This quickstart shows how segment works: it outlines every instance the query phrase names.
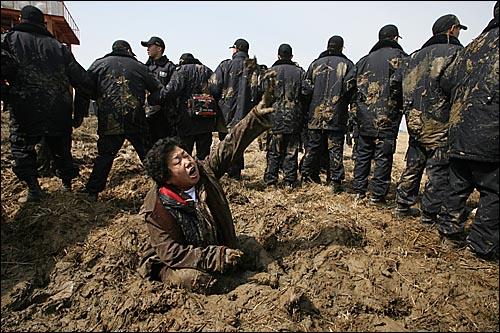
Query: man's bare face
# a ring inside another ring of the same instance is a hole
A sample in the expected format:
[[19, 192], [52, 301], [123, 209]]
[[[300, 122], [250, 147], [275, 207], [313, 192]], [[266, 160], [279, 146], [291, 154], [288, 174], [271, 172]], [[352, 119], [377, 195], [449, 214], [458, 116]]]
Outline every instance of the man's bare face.
[[161, 57], [162, 53], [162, 48], [159, 46], [153, 44], [147, 46], [147, 50], [148, 56], [154, 59], [157, 59]]
[[188, 154], [185, 150], [177, 146], [168, 157], [168, 166], [171, 172], [171, 176], [167, 183], [167, 184], [171, 184], [184, 191], [189, 189], [196, 185], [200, 178], [198, 167], [192, 156]]

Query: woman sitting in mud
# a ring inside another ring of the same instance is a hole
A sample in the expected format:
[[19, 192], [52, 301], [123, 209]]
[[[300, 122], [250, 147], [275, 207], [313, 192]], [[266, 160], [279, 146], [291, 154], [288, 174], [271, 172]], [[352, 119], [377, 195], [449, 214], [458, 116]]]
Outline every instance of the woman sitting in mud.
[[272, 125], [268, 114], [274, 110], [268, 106], [272, 105], [272, 87], [274, 79], [270, 78], [271, 82], [260, 103], [249, 112], [203, 161], [195, 159], [184, 150], [177, 139], [173, 138], [162, 139], [155, 143], [146, 156], [144, 164], [148, 174], [157, 184], [148, 192], [141, 210], [145, 217], [150, 237], [150, 244], [152, 248], [144, 259], [152, 265], [143, 265], [143, 275], [170, 284], [201, 292], [209, 292], [218, 279], [224, 278], [225, 273], [233, 271], [244, 255], [243, 251], [239, 251], [231, 212], [224, 192], [219, 180], [225, 173], [233, 161], [242, 155], [244, 151], [251, 142]]

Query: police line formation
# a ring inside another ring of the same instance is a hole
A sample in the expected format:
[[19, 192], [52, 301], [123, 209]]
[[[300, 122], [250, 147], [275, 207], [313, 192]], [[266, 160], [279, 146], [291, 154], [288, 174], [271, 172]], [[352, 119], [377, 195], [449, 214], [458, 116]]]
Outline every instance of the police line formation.
[[[395, 217], [420, 216], [420, 222], [435, 227], [442, 239], [467, 248], [480, 258], [498, 261], [499, 193], [498, 177], [499, 147], [498, 1], [491, 20], [477, 37], [464, 47], [459, 40], [460, 31], [468, 29], [455, 14], [444, 14], [432, 25], [432, 34], [420, 49], [408, 55], [397, 42], [401, 37], [396, 26], [389, 23], [380, 29], [378, 39], [366, 55], [355, 64], [343, 54], [344, 39], [336, 34], [328, 40], [325, 50], [305, 70], [292, 60], [293, 50], [290, 44], [279, 44], [276, 61], [268, 68], [248, 56], [249, 42], [240, 37], [231, 45], [232, 57], [222, 61], [213, 72], [191, 53], [182, 54], [177, 65], [166, 57], [164, 41], [156, 35], [140, 43], [146, 48], [149, 58], [145, 65], [137, 60], [129, 43], [124, 40], [114, 41], [111, 52], [98, 59], [85, 71], [70, 51], [46, 30], [43, 13], [34, 6], [24, 6], [19, 23], [2, 35], [2, 82], [2, 98], [11, 113], [10, 142], [14, 162], [13, 171], [28, 187], [27, 201], [37, 202], [47, 197], [38, 182], [36, 145], [43, 141], [52, 156], [56, 176], [62, 180], [62, 190], [71, 191], [72, 179], [80, 175], [71, 153], [72, 129], [80, 126], [91, 109], [98, 116], [97, 156], [85, 188], [88, 200], [97, 201], [106, 184], [115, 156], [126, 140], [131, 143], [155, 185], [146, 196], [142, 209], [151, 237], [151, 250], [144, 262], [153, 263], [155, 279], [190, 287], [193, 281], [214, 281], [213, 273], [220, 279], [247, 255], [236, 237], [229, 205], [219, 180], [224, 176], [241, 180], [246, 146], [258, 138], [265, 147], [267, 162], [263, 179], [267, 185], [293, 188], [321, 182], [320, 173], [326, 170], [328, 184], [334, 193], [345, 193], [344, 146], [352, 143], [354, 166], [352, 185], [356, 201], [386, 208], [393, 160], [400, 123], [405, 114], [409, 138], [405, 168], [397, 185]], [[480, 193], [479, 205], [470, 230], [466, 230], [467, 211], [465, 206], [467, 199], [476, 188]], [[427, 177], [419, 209], [415, 208], [424, 170]], [[374, 165], [369, 198], [367, 194], [372, 161]], [[220, 139], [213, 147], [212, 135], [215, 131]], [[71, 96], [69, 86], [74, 87], [75, 97]], [[299, 151], [305, 152], [299, 162]], [[192, 156], [196, 144], [196, 159]]]

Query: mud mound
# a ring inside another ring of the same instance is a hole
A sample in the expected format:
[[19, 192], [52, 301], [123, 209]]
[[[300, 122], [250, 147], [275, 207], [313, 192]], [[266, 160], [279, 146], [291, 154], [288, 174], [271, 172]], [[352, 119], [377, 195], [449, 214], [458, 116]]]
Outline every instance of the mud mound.
[[[1, 331], [328, 331], [499, 331], [499, 266], [473, 257], [464, 248], [456, 248], [441, 242], [434, 228], [421, 225], [418, 218], [395, 219], [391, 210], [372, 207], [362, 201], [355, 204], [351, 186], [353, 166], [349, 146], [345, 153], [347, 193], [333, 194], [328, 186], [315, 184], [295, 189], [267, 188], [262, 181], [266, 156], [255, 141], [247, 150], [243, 180], [222, 179], [235, 220], [237, 234], [249, 255], [243, 265], [250, 268], [237, 273], [228, 283], [225, 291], [206, 295], [166, 287], [160, 283], [142, 279], [137, 272], [140, 255], [148, 240], [146, 227], [139, 213], [143, 198], [152, 184], [128, 141], [115, 160], [106, 188], [97, 203], [89, 203], [81, 192], [90, 173], [96, 152], [96, 117], [86, 118], [82, 127], [74, 131], [73, 153], [81, 171], [71, 194], [60, 191], [60, 180], [55, 177], [42, 178], [40, 183], [49, 196], [39, 204], [21, 203], [26, 194], [26, 187], [16, 179], [11, 169], [13, 163], [8, 140], [8, 113], [2, 112], [2, 165], [1, 274]], [[394, 200], [394, 187], [403, 169], [408, 135], [401, 133], [398, 143], [389, 202]], [[474, 193], [467, 204], [470, 211], [477, 206], [478, 194]]]

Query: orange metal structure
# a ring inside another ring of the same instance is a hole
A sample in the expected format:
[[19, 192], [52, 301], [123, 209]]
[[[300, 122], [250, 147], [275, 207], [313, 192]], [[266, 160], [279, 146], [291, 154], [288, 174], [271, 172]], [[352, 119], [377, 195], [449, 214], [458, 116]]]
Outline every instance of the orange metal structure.
[[35, 6], [41, 10], [45, 14], [46, 25], [47, 29], [61, 42], [67, 45], [71, 50], [71, 45], [80, 45], [79, 34], [79, 29], [68, 10], [63, 1], [1, 1], [1, 27], [2, 33], [6, 31], [13, 26], [19, 23], [19, 18], [22, 7], [29, 5]]

